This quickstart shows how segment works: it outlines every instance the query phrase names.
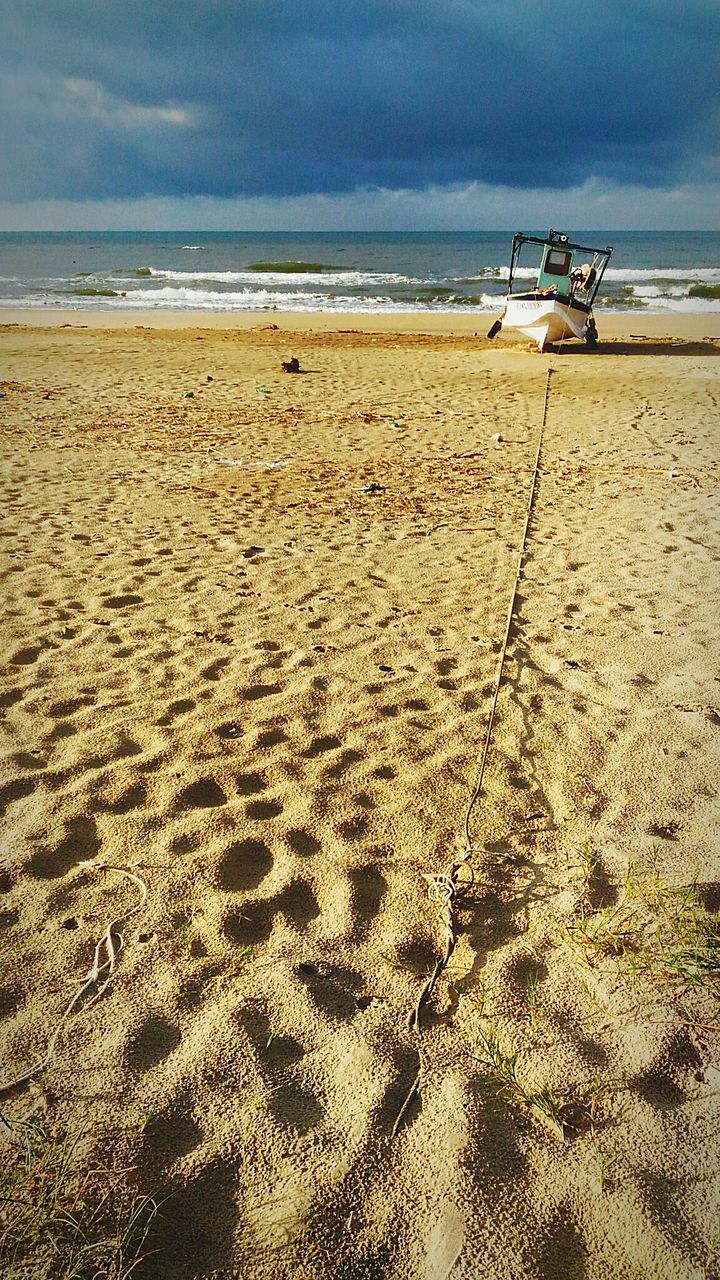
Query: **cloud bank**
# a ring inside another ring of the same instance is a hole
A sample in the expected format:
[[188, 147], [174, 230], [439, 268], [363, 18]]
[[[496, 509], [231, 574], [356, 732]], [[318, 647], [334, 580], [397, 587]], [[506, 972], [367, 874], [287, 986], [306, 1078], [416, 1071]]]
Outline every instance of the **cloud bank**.
[[267, 199], [281, 203], [311, 196], [343, 197], [358, 191], [413, 192], [474, 190], [526, 191], [580, 189], [588, 182], [611, 193], [619, 188], [697, 191], [720, 178], [718, 159], [717, 51], [720, 46], [720, 9], [704, 0], [607, 0], [603, 6], [501, 0], [258, 0], [173, 0], [3, 0], [1, 23], [0, 111], [4, 124], [2, 197], [6, 203], [124, 201], [152, 198]]

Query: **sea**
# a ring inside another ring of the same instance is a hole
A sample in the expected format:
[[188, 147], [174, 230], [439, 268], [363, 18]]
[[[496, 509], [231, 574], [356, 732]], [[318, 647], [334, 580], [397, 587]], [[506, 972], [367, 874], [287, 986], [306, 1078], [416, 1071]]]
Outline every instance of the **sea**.
[[[272, 311], [319, 312], [496, 312], [507, 286], [511, 231], [489, 232], [313, 232], [104, 232], [0, 233], [0, 307], [65, 308], [111, 311], [140, 310], [214, 312]], [[596, 302], [596, 310], [720, 313], [720, 232], [576, 231], [566, 228], [570, 239], [593, 248], [615, 247]], [[532, 279], [536, 271], [533, 266], [520, 267], [520, 278]], [[545, 236], [546, 230], [523, 228], [529, 234]]]

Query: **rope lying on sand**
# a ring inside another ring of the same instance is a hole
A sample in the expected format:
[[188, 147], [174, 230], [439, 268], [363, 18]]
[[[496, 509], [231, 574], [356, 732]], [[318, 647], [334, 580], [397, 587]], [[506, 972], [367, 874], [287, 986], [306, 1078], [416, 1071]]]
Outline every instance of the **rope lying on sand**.
[[58, 1039], [66, 1023], [77, 1009], [84, 996], [93, 991], [84, 1006], [85, 1010], [98, 1001], [106, 989], [113, 976], [118, 958], [124, 946], [124, 938], [118, 927], [140, 911], [147, 898], [147, 887], [141, 877], [126, 868], [105, 863], [81, 862], [78, 866], [98, 870], [115, 871], [132, 881], [140, 891], [140, 897], [132, 908], [113, 919], [106, 927], [95, 948], [93, 964], [80, 986], [65, 1009], [49, 1039], [45, 1055], [25, 1072], [13, 1080], [0, 1082], [0, 1093], [7, 1092], [35, 1077], [47, 1066], [51, 1059]]
[[549, 368], [547, 372], [541, 421], [524, 526], [520, 546], [516, 571], [507, 614], [504, 636], [499, 656], [493, 695], [476, 785], [466, 810], [464, 822], [465, 851], [436, 876], [429, 878], [429, 896], [435, 907], [445, 935], [444, 950], [422, 988], [409, 1021], [410, 1028], [417, 1036], [419, 1065], [418, 1071], [399, 1111], [392, 1130], [392, 1137], [396, 1136], [409, 1106], [419, 1090], [424, 1068], [421, 1040], [421, 1012], [432, 996], [438, 982], [448, 966], [457, 941], [456, 904], [473, 886], [475, 877], [472, 862], [474, 853], [470, 825], [473, 810], [481, 794], [491, 744], [493, 728], [521, 575], [524, 565], [529, 527], [533, 510], [548, 408], [551, 376], [554, 370]]

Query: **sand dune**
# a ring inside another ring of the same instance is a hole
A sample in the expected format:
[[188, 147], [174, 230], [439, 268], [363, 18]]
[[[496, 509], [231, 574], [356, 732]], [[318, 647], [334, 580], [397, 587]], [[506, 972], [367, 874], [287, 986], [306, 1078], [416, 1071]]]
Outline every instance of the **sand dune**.
[[[71, 328], [2, 327], [4, 637], [1, 916], [4, 968], [0, 994], [2, 1079], [11, 1080], [38, 1059], [107, 921], [134, 906], [138, 890], [116, 868], [130, 868], [147, 883], [148, 900], [128, 922], [116, 972], [102, 999], [69, 1023], [45, 1072], [2, 1098], [3, 1115], [83, 1131], [88, 1150], [112, 1142], [143, 1191], [167, 1190], [147, 1275], [537, 1280], [697, 1280], [715, 1275], [720, 1204], [717, 988], [706, 915], [719, 907], [717, 766], [720, 743], [717, 624], [718, 342], [693, 331], [683, 340], [613, 338], [600, 352], [536, 356], [512, 341], [497, 347], [464, 333], [371, 332], [373, 318], [340, 330], [91, 328]], [[476, 780], [529, 493], [549, 365], [553, 370], [536, 500], [485, 782], [472, 819], [475, 886], [458, 904], [458, 944], [423, 1023], [421, 1089], [395, 1139], [389, 1134], [418, 1067], [418, 1041], [407, 1020], [444, 938], [426, 882], [462, 850], [463, 818]], [[279, 363], [294, 354], [308, 373], [285, 376]]]

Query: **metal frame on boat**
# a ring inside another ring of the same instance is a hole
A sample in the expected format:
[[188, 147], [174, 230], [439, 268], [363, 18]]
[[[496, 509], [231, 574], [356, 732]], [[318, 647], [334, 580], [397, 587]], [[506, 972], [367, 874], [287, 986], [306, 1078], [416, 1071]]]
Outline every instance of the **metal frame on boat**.
[[[584, 340], [589, 348], [595, 348], [598, 340], [592, 307], [613, 250], [612, 245], [599, 249], [571, 242], [566, 235], [551, 229], [545, 239], [518, 232], [513, 238], [507, 293], [503, 316], [494, 322], [488, 334], [491, 339], [505, 326], [518, 329], [536, 341], [539, 350], [543, 352], [549, 344], [573, 338]], [[523, 245], [541, 246], [542, 252], [535, 287], [529, 290], [513, 292], [513, 283]]]

